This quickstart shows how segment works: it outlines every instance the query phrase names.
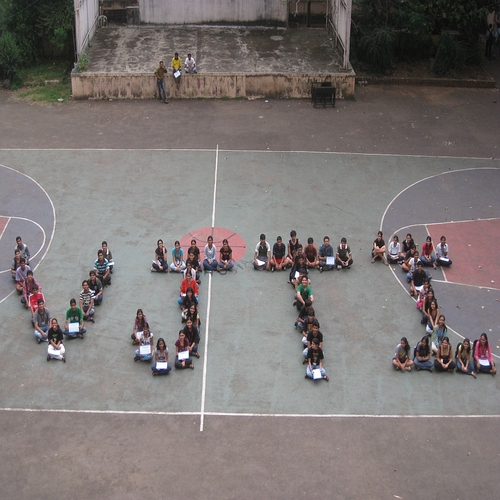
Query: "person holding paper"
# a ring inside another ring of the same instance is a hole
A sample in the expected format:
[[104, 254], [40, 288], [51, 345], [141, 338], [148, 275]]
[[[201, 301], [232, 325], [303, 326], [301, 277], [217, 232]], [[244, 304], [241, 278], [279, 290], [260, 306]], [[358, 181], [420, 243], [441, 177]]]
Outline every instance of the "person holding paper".
[[177, 52], [175, 52], [175, 54], [173, 58], [172, 59], [172, 66], [174, 78], [176, 85], [178, 91], [180, 89], [181, 75], [181, 70], [182, 62]]
[[47, 361], [49, 361], [53, 358], [66, 362], [65, 353], [65, 348], [63, 344], [63, 333], [59, 327], [57, 319], [53, 318], [51, 320], [51, 327], [48, 331], [48, 339], [49, 343], [47, 353]]
[[436, 255], [436, 264], [442, 266], [446, 267], [451, 266], [452, 262], [449, 258], [448, 251], [448, 246], [446, 242], [446, 237], [441, 235], [440, 242], [435, 249]]
[[349, 246], [347, 244], [347, 239], [342, 236], [340, 245], [337, 247], [335, 263], [338, 270], [343, 269], [350, 269], [353, 263], [352, 253]]
[[142, 309], [137, 309], [136, 316], [134, 322], [133, 328], [133, 332], [131, 336], [133, 345], [139, 345], [139, 340], [140, 332], [143, 331], [145, 326], [148, 322], [147, 318], [144, 314]]
[[155, 354], [155, 361], [151, 368], [153, 376], [160, 375], [166, 375], [170, 372], [172, 368], [168, 361], [168, 348], [163, 338], [159, 338], [157, 342]]
[[318, 254], [319, 268], [320, 272], [332, 270], [335, 268], [334, 247], [330, 244], [330, 240], [329, 236], [324, 236], [323, 242], [320, 246]]
[[257, 243], [254, 254], [254, 266], [255, 270], [261, 271], [265, 269], [268, 271], [270, 270], [271, 253], [271, 249], [269, 244], [266, 240], [265, 234], [260, 234], [260, 241]]
[[183, 330], [185, 337], [188, 342], [188, 349], [192, 355], [193, 355], [197, 358], [200, 358], [200, 354], [198, 352], [198, 346], [200, 341], [200, 337], [198, 328], [194, 325], [192, 319], [186, 319], [186, 325]]
[[490, 373], [494, 376], [496, 373], [496, 368], [491, 347], [489, 343], [487, 333], [482, 333], [479, 340], [475, 343], [474, 356], [475, 364], [477, 372]]
[[81, 309], [76, 305], [76, 301], [73, 297], [70, 301], [70, 309], [67, 310], [66, 315], [64, 334], [65, 335], [72, 338], [78, 338], [83, 339], [83, 336], [86, 332], [86, 327], [84, 327], [83, 313]]
[[194, 366], [190, 357], [189, 356], [190, 353], [189, 348], [189, 342], [183, 330], [179, 330], [179, 337], [175, 343], [176, 348], [176, 352], [175, 369], [184, 369], [189, 368], [194, 369]]
[[306, 370], [305, 378], [310, 378], [314, 380], [322, 379], [328, 381], [330, 381], [323, 366], [323, 361], [324, 357], [322, 349], [319, 346], [319, 339], [313, 339], [307, 353], [307, 362], [308, 364]]
[[401, 245], [399, 241], [399, 237], [396, 235], [394, 235], [392, 240], [389, 245], [387, 256], [388, 262], [392, 264], [398, 264], [402, 262], [403, 258], [401, 255]]
[[136, 350], [135, 353], [134, 361], [150, 361], [153, 357], [154, 350], [153, 335], [150, 331], [149, 324], [145, 322], [144, 328], [142, 332], [138, 332], [139, 345], [139, 349]]

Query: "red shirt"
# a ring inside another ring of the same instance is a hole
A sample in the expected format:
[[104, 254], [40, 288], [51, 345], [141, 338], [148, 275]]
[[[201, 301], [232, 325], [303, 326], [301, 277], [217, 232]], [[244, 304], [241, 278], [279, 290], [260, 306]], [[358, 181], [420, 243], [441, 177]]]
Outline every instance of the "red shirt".
[[187, 293], [187, 289], [190, 287], [192, 288], [194, 295], [198, 296], [198, 287], [197, 283], [193, 278], [190, 283], [189, 283], [187, 278], [184, 278], [181, 283], [180, 292], [181, 295], [185, 295]]

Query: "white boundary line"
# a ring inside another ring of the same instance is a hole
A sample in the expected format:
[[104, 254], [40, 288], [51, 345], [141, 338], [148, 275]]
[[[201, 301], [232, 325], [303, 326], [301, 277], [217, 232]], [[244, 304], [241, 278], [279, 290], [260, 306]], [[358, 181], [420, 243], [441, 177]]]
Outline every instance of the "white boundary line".
[[[43, 235], [43, 239], [42, 244], [35, 254], [34, 255], [30, 257], [30, 259], [34, 259], [40, 252], [45, 244], [45, 243], [47, 239], [46, 233], [44, 229], [40, 224], [33, 220], [28, 218], [22, 217], [12, 216], [0, 215], [2, 217], [9, 218], [9, 222], [13, 219], [26, 221], [31, 223], [37, 226], [41, 231]], [[3, 234], [3, 231], [1, 236], [0, 234], [0, 239]]]
[[[474, 160], [499, 161], [500, 158], [484, 157], [473, 157], [438, 155], [415, 155], [388, 153], [374, 153], [331, 151], [281, 150], [253, 150], [243, 149], [239, 150], [223, 149], [218, 152], [243, 153], [260, 153], [271, 154], [275, 153], [310, 154], [320, 154], [350, 156], [398, 157], [443, 159], [460, 160]], [[98, 152], [101, 151], [107, 152], [112, 151], [156, 151], [163, 152], [167, 151], [180, 152], [210, 152], [215, 150], [208, 148], [194, 148], [190, 149], [186, 148], [0, 148], [0, 151], [82, 151]], [[499, 167], [477, 167], [473, 168], [466, 168], [455, 171], [466, 170], [473, 170], [478, 168], [493, 169], [498, 169]]]
[[10, 222], [11, 218], [10, 216], [4, 216], [0, 215], [0, 217], [6, 218], [8, 219], [6, 224], [3, 229], [0, 235], [0, 239], [1, 239], [4, 233]]
[[[53, 225], [52, 232], [49, 239], [48, 243], [47, 248], [34, 269], [32, 270], [36, 270], [41, 263], [45, 257], [50, 247], [54, 237], [56, 225], [56, 214], [54, 205], [50, 197], [45, 189], [34, 179], [26, 174], [4, 164], [0, 164], [0, 168], [1, 167], [8, 169], [17, 173], [27, 178], [36, 184], [42, 191], [46, 196], [51, 206], [53, 214]], [[36, 224], [38, 224], [34, 221], [31, 221]], [[45, 238], [45, 231], [42, 229], [44, 233]], [[24, 151], [21, 148], [20, 151]], [[40, 252], [37, 252], [36, 256]]]
[[[293, 413], [289, 414], [263, 413], [243, 413], [221, 412], [207, 412], [203, 415], [218, 417], [260, 417], [283, 418], [337, 418], [348, 419], [359, 418], [382, 419], [396, 419], [449, 418], [500, 418], [500, 415], [455, 415], [451, 414], [439, 415], [426, 414], [420, 415], [375, 414], [301, 414]], [[199, 416], [201, 412], [179, 412], [116, 410], [86, 410], [64, 409], [45, 409], [13, 408], [0, 408], [0, 411], [7, 412], [46, 413], [88, 414], [107, 415], [135, 415], [158, 416]]]
[[[33, 270], [34, 271], [38, 268], [47, 254], [49, 250], [54, 237], [56, 226], [56, 214], [54, 205], [50, 197], [45, 189], [34, 179], [26, 174], [6, 165], [0, 163], [0, 167], [6, 168], [23, 176], [35, 183], [42, 191], [46, 196], [51, 206], [53, 215], [53, 223], [52, 232], [50, 236], [46, 250]], [[0, 299], [0, 304], [2, 303], [14, 293], [15, 289], [14, 290], [1, 300]], [[45, 245], [46, 232], [42, 229], [44, 236], [44, 243]], [[34, 256], [38, 255], [38, 251]], [[33, 222], [37, 224], [35, 221], [30, 221]], [[24, 151], [21, 148], [20, 151]]]
[[[401, 227], [394, 231], [391, 237], [396, 234], [404, 230], [410, 229], [414, 227], [424, 226], [428, 235], [427, 226], [447, 224], [450, 223], [464, 223], [480, 221], [488, 221], [499, 220], [500, 218], [496, 217], [491, 218], [466, 220], [460, 221], [452, 221], [441, 223], [431, 223], [427, 224], [419, 223]], [[433, 278], [433, 282], [445, 283], [449, 283], [454, 285], [474, 287], [474, 288], [490, 290], [499, 291], [500, 288], [488, 286], [484, 286], [453, 282], [448, 280], [444, 271], [443, 266], [439, 267], [443, 273], [445, 277], [445, 281]], [[395, 277], [396, 275], [391, 266], [391, 270], [393, 273]], [[406, 290], [406, 288], [402, 287]]]
[[[207, 303], [205, 326], [205, 352], [203, 366], [202, 389], [200, 416], [200, 432], [203, 432], [204, 426], [205, 405], [206, 397], [206, 382], [207, 374], [208, 352], [209, 325], [210, 323], [211, 298], [212, 280], [212, 274], [209, 274], [208, 284]], [[216, 197], [217, 191], [218, 167], [219, 154], [218, 144], [215, 151], [216, 152], [215, 161], [214, 178], [213, 201], [212, 218], [211, 222], [212, 226], [212, 231], [215, 226]]]
[[[439, 176], [449, 174], [462, 172], [467, 171], [484, 169], [485, 170], [498, 170], [498, 167], [471, 167], [467, 168], [447, 171], [432, 175], [422, 179], [418, 180], [413, 183], [409, 185], [394, 196], [387, 206], [382, 216], [379, 230], [382, 231], [383, 224], [387, 213], [390, 207], [399, 196], [403, 193], [416, 185], [420, 183]], [[449, 157], [430, 157], [433, 158], [451, 158]], [[472, 159], [480, 159], [478, 158], [469, 158]]]
[[500, 288], [493, 287], [487, 286], [482, 286], [463, 283], [459, 283], [447, 280], [445, 281], [433, 278], [432, 281], [435, 282], [439, 283], [450, 284], [458, 286], [462, 286], [476, 288], [481, 290], [485, 290], [500, 291]]

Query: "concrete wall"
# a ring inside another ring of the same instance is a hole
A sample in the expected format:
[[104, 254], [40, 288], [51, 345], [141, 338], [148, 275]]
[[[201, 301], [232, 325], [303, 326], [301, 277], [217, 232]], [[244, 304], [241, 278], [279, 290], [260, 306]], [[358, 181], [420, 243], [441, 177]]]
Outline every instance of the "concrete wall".
[[[166, 78], [167, 96], [175, 98], [259, 98], [263, 97], [278, 98], [309, 98], [311, 94], [311, 82], [316, 81], [320, 82], [331, 81], [337, 90], [337, 98], [350, 98], [354, 97], [355, 73], [351, 71], [344, 74], [220, 74], [213, 74], [183, 75], [180, 90], [176, 91], [172, 75]], [[80, 73], [72, 72], [72, 90], [74, 99], [84, 99], [91, 98], [95, 99], [122, 98], [150, 99], [156, 97], [157, 93], [156, 79], [153, 75], [141, 73], [132, 74], [128, 73]]]
[[222, 22], [227, 23], [259, 23], [278, 22], [284, 25], [287, 21], [287, 2], [280, 0], [138, 0], [139, 5], [141, 22], [148, 24], [197, 24]]
[[99, 13], [98, 0], [74, 0], [75, 18], [75, 28], [76, 50], [78, 55], [85, 51], [95, 32], [97, 19]]

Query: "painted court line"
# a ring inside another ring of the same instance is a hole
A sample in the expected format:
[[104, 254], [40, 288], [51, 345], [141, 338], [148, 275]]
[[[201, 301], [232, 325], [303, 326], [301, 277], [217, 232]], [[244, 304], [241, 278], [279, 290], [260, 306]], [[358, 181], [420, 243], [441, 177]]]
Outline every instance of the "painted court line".
[[[426, 155], [417, 155], [382, 153], [371, 153], [355, 152], [333, 151], [279, 150], [250, 150], [246, 149], [236, 150], [225, 149], [218, 152], [243, 153], [262, 153], [271, 154], [275, 153], [286, 154], [321, 154], [332, 155], [355, 156], [395, 157], [434, 159], [469, 160], [482, 160], [498, 162], [498, 159], [493, 159], [490, 157], [477, 157]], [[180, 152], [209, 152], [215, 150], [208, 148], [0, 148], [1, 151], [85, 151], [95, 152], [97, 151], [111, 152], [122, 151], [159, 151], [163, 152], [167, 151]], [[492, 169], [498, 169], [499, 167], [475, 167], [456, 170], [456, 171], [467, 170], [476, 170], [477, 168]]]
[[[427, 180], [443, 175], [462, 172], [464, 171], [481, 170], [498, 170], [498, 167], [472, 167], [468, 168], [447, 171], [432, 175], [422, 179], [418, 180], [411, 184], [406, 187], [397, 194], [392, 199], [387, 206], [382, 216], [379, 230], [382, 231], [384, 221], [387, 213], [389, 209], [396, 199], [403, 193], [418, 184]], [[453, 158], [451, 157], [429, 157], [432, 158]], [[428, 158], [425, 156], [417, 156], [417, 157]]]
[[432, 278], [432, 282], [451, 284], [459, 286], [462, 286], [474, 288], [482, 290], [485, 290], [500, 291], [500, 288], [485, 286], [474, 285], [465, 283], [459, 283], [447, 280], [446, 281]]
[[[344, 419], [357, 418], [384, 419], [390, 419], [455, 418], [500, 418], [500, 415], [455, 415], [451, 414], [439, 415], [426, 414], [422, 415], [370, 414], [313, 414], [247, 413], [215, 412], [206, 412], [204, 416], [223, 417], [248, 417], [293, 418], [340, 418]], [[103, 415], [134, 415], [157, 416], [199, 416], [201, 412], [173, 412], [151, 411], [103, 410], [85, 410], [63, 409], [41, 409], [19, 408], [0, 408], [0, 411], [7, 412], [46, 413], [88, 414]]]
[[[55, 207], [52, 200], [43, 186], [34, 179], [26, 174], [6, 165], [0, 163], [0, 167], [6, 168], [19, 174], [27, 178], [37, 185], [47, 198], [52, 208], [53, 222], [52, 232], [49, 239], [46, 250], [33, 270], [34, 271], [37, 269], [47, 254], [49, 250], [53, 240], [55, 232], [57, 221]], [[46, 234], [44, 230], [39, 226], [42, 230], [44, 235], [44, 245], [46, 240]], [[38, 255], [38, 251], [32, 258]], [[32, 222], [38, 225], [35, 221], [30, 221]], [[20, 151], [24, 151], [21, 148]]]
[[[208, 357], [208, 346], [209, 330], [210, 318], [211, 300], [212, 278], [212, 272], [209, 275], [208, 285], [205, 333], [205, 352], [203, 364], [202, 390], [200, 416], [200, 432], [203, 432], [204, 424], [206, 393], [206, 380]], [[212, 233], [215, 226], [216, 196], [217, 192], [218, 165], [219, 153], [217, 144], [216, 149], [214, 176], [213, 203], [212, 216]]]
[[4, 226], [0, 235], [0, 239], [1, 239], [9, 223], [11, 218], [7, 216], [0, 216], [2, 218], [6, 218], [7, 220], [7, 221]]

